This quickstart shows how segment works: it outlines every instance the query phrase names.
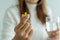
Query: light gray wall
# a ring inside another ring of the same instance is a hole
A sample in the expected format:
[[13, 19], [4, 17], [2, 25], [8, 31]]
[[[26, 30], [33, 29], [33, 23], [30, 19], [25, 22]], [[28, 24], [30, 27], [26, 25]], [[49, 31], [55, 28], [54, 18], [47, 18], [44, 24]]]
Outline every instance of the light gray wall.
[[[6, 10], [8, 8], [13, 5], [16, 5], [17, 1], [18, 0], [0, 0], [0, 34], [1, 36], [2, 25], [3, 17]], [[60, 7], [59, 3], [60, 5], [60, 0], [46, 0], [47, 4], [51, 9], [54, 16], [60, 16], [60, 8], [58, 7]]]
[[52, 11], [54, 16], [60, 16], [60, 0], [47, 0], [47, 4], [50, 8], [51, 6]]

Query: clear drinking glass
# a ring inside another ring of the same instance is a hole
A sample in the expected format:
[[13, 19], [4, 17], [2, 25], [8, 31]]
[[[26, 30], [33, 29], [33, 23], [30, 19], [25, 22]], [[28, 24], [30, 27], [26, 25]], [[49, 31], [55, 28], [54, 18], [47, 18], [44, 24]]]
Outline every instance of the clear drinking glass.
[[[46, 30], [50, 39], [52, 37], [54, 36], [50, 33], [57, 31], [58, 31], [58, 30], [60, 26], [60, 17], [53, 17], [49, 22], [49, 17], [46, 17]], [[52, 36], [51, 37], [51, 35], [52, 35]]]

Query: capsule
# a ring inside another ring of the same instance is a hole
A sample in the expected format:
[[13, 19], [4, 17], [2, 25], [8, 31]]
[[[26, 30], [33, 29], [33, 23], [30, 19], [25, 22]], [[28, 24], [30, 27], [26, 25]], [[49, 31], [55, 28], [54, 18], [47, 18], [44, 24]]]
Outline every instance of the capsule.
[[27, 12], [26, 13], [25, 11], [24, 16], [27, 16]]

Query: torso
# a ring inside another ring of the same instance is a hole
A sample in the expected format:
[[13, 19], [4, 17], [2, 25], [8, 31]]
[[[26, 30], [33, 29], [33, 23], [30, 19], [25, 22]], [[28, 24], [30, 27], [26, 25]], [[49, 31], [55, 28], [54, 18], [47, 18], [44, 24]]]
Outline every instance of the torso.
[[[46, 30], [45, 29], [45, 25], [43, 25], [37, 17], [36, 12], [36, 11], [37, 10], [33, 9], [32, 8], [34, 8], [33, 6], [31, 9], [30, 9], [29, 10], [31, 15], [30, 19], [31, 21], [30, 22], [32, 27], [34, 31], [33, 35], [32, 36], [31, 40], [47, 40], [48, 36]], [[17, 7], [15, 7], [13, 11], [16, 19], [16, 25], [18, 25], [20, 21], [19, 11]]]

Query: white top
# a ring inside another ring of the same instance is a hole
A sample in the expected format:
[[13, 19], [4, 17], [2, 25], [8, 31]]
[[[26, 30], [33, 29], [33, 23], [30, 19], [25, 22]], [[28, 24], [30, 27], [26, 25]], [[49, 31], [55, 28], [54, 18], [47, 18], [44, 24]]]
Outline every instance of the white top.
[[[14, 29], [16, 25], [18, 25], [20, 21], [19, 10], [17, 7], [18, 6], [12, 6], [14, 7], [10, 7], [6, 12], [4, 17], [3, 26], [2, 35], [2, 39], [0, 40], [12, 40], [15, 34]], [[34, 32], [32, 36], [31, 40], [47, 40], [47, 38], [48, 36], [46, 31], [45, 30], [44, 24], [43, 26], [40, 21], [38, 19], [36, 15], [36, 5], [38, 4], [32, 4], [26, 3], [29, 9], [31, 16], [30, 20], [31, 18], [31, 24], [33, 25], [31, 25], [34, 31]], [[51, 12], [50, 8], [47, 7], [48, 14], [51, 18]]]

